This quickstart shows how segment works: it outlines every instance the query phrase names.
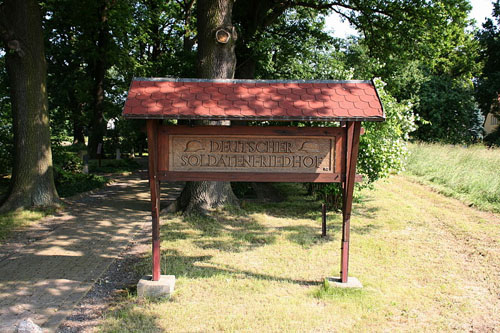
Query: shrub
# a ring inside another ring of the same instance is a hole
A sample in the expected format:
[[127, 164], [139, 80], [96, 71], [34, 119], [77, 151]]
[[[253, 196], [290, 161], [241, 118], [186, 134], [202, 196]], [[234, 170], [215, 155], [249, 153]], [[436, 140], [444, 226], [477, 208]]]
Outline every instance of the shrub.
[[[380, 178], [387, 177], [390, 173], [403, 171], [408, 154], [407, 142], [410, 133], [416, 130], [416, 122], [418, 118], [413, 112], [413, 108], [411, 102], [399, 102], [384, 89], [385, 83], [379, 79], [375, 79], [374, 82], [376, 86], [381, 100], [383, 104], [386, 118], [385, 122], [368, 122], [362, 123], [366, 133], [361, 136], [357, 167], [357, 171], [365, 176], [363, 182], [360, 186], [367, 186], [373, 182]], [[333, 209], [340, 209], [342, 202], [341, 195], [342, 192], [340, 183], [324, 184], [309, 185], [310, 192], [314, 193], [320, 197]]]
[[72, 172], [66, 171], [56, 166], [55, 169], [55, 183], [58, 193], [62, 197], [66, 197], [70, 196], [104, 186], [108, 181], [106, 177], [90, 174], [84, 174], [80, 172]]
[[58, 194], [62, 197], [66, 197], [101, 187], [106, 184], [108, 180], [104, 177], [91, 174], [84, 174], [82, 171], [82, 161], [78, 154], [82, 147], [66, 146], [61, 146], [54, 143], [53, 148], [54, 179]]
[[65, 147], [57, 145], [52, 145], [53, 159], [53, 165], [58, 168], [65, 171], [70, 172], [76, 173], [81, 172], [82, 168], [82, 161], [77, 152], [73, 151], [72, 150], [71, 146]]

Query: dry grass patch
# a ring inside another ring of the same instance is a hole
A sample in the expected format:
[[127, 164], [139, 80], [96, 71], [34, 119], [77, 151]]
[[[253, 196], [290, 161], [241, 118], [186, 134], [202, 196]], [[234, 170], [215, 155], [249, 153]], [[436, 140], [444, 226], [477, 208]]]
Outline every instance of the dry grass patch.
[[[494, 330], [499, 327], [500, 221], [498, 215], [477, 211], [453, 199], [444, 197], [402, 177], [393, 177], [389, 181], [377, 183], [374, 191], [363, 191], [363, 200], [355, 205], [352, 221], [351, 275], [360, 279], [364, 285], [363, 290], [340, 290], [323, 283], [325, 277], [338, 275], [340, 250], [340, 215], [329, 213], [329, 235], [327, 239], [320, 238], [320, 203], [307, 196], [299, 185], [281, 184], [280, 189], [289, 195], [285, 202], [270, 204], [246, 203], [244, 209], [218, 213], [212, 218], [188, 217], [169, 215], [162, 219], [162, 273], [177, 275], [176, 292], [170, 300], [137, 300], [134, 295], [123, 299], [108, 314], [100, 330], [107, 332], [141, 331], [198, 332], [261, 332], [414, 331]], [[138, 269], [149, 272], [151, 263], [147, 260]]]

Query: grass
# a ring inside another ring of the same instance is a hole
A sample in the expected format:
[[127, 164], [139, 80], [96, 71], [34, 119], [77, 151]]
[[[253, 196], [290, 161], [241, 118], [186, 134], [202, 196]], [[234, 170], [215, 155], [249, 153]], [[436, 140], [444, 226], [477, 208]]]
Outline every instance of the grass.
[[488, 149], [481, 145], [469, 147], [421, 143], [411, 145], [407, 173], [419, 181], [432, 186], [441, 193], [462, 200], [483, 210], [500, 212], [500, 149]]
[[[341, 218], [338, 214], [328, 213], [328, 238], [320, 238], [320, 203], [306, 194], [301, 186], [294, 184], [280, 184], [280, 190], [288, 195], [287, 200], [277, 203], [245, 202], [242, 209], [217, 212], [212, 218], [171, 214], [162, 218], [162, 273], [176, 275], [176, 291], [169, 300], [138, 300], [133, 293], [121, 299], [108, 311], [100, 328], [102, 332], [320, 332], [344, 331], [353, 332], [424, 331], [492, 331], [500, 326], [498, 314], [500, 286], [500, 219], [498, 215], [475, 210], [454, 199], [445, 197], [400, 175], [385, 181], [378, 181], [373, 191], [363, 190], [362, 199], [355, 204], [352, 218], [350, 275], [358, 278], [364, 285], [363, 290], [346, 290], [334, 288], [323, 280], [328, 276], [338, 276], [340, 256]], [[150, 271], [151, 258], [147, 259], [136, 268], [147, 275]]]
[[6, 239], [12, 232], [21, 228], [25, 227], [31, 223], [36, 221], [48, 215], [53, 214], [53, 210], [38, 210], [34, 211], [30, 210], [19, 210], [3, 214], [0, 214], [0, 246], [2, 243], [2, 241]]

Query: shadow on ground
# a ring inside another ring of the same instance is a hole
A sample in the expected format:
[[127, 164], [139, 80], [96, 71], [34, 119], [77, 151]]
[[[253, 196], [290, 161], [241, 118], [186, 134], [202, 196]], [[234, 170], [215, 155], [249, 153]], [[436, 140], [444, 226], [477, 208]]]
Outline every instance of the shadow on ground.
[[[113, 184], [102, 190], [68, 202], [65, 211], [55, 216], [54, 229], [40, 237], [34, 234], [24, 246], [0, 258], [0, 331], [9, 331], [22, 318], [29, 317], [44, 328], [55, 329], [58, 323], [67, 316], [73, 307], [111, 263], [126, 247], [142, 225], [150, 221], [151, 207], [148, 182], [135, 175], [118, 177]], [[175, 189], [174, 193], [178, 191], [178, 184], [163, 185], [164, 199], [168, 199], [167, 194], [174, 195], [170, 190]]]

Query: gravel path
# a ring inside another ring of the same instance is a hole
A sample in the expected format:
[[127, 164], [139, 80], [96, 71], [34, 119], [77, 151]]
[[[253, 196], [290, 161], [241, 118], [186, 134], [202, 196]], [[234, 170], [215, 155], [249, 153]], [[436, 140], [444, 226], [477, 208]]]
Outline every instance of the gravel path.
[[[18, 233], [15, 238], [0, 247], [0, 332], [13, 332], [21, 319], [30, 318], [48, 332], [55, 331], [63, 321], [60, 331], [85, 331], [97, 323], [98, 310], [103, 307], [116, 288], [135, 283], [137, 279], [130, 267], [130, 263], [140, 257], [148, 250], [150, 215], [149, 189], [147, 180], [141, 180], [137, 174], [117, 178], [111, 185], [101, 190], [70, 201], [64, 212], [52, 217], [45, 219], [25, 232]], [[180, 190], [178, 185], [166, 186], [162, 185], [162, 200], [175, 200]]]

